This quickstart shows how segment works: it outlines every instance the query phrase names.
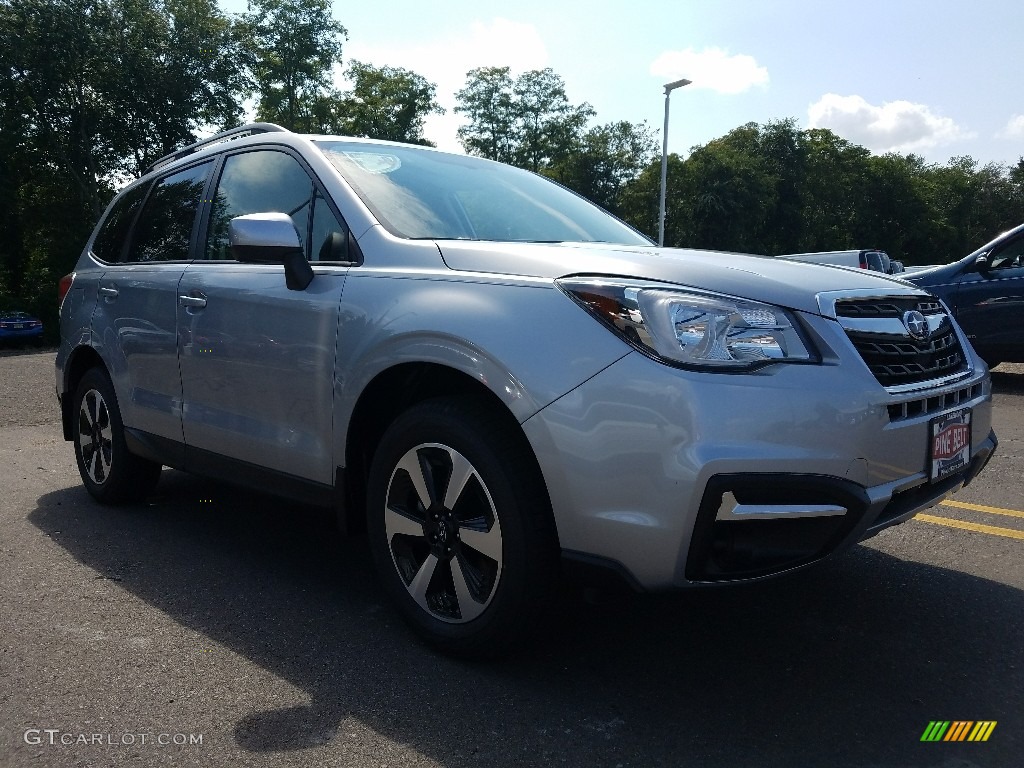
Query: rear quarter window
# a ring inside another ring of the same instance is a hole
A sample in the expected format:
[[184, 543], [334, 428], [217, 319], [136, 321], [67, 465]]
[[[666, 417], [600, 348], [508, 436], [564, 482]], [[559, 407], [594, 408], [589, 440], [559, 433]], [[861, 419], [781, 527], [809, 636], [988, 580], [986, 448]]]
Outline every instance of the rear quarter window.
[[128, 232], [149, 187], [149, 184], [141, 184], [126, 192], [114, 201], [108, 214], [95, 238], [91, 249], [94, 256], [102, 261], [110, 263], [120, 261]]

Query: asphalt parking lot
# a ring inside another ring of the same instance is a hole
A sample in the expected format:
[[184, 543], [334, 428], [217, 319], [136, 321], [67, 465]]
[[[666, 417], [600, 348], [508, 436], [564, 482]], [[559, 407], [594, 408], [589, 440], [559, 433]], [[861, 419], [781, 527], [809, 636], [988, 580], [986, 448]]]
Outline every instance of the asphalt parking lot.
[[[53, 388], [52, 351], [0, 352], [0, 766], [613, 766], [927, 766], [959, 768], [1021, 765], [1024, 729], [1024, 366], [1005, 365], [994, 372], [998, 454], [980, 479], [945, 504], [801, 575], [740, 588], [587, 603], [569, 592], [555, 600], [550, 629], [528, 652], [504, 661], [468, 664], [437, 655], [419, 644], [391, 610], [373, 578], [363, 540], [338, 537], [330, 514], [165, 470], [157, 495], [142, 505], [107, 509], [92, 502], [80, 484], [70, 446], [61, 439]], [[921, 738], [932, 721], [995, 721], [987, 742], [926, 742]]]

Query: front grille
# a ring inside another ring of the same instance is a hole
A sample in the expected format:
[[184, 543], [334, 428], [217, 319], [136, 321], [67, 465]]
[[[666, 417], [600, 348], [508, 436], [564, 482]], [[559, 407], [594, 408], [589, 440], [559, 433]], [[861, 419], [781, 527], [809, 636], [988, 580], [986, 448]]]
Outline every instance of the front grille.
[[[966, 357], [952, 324], [940, 303], [936, 300], [910, 296], [843, 300], [835, 304], [836, 315], [851, 341], [872, 373], [883, 386], [889, 387], [923, 382], [951, 375], [966, 369]], [[938, 324], [927, 338], [917, 339], [911, 336], [903, 324], [904, 314], [914, 309], [932, 320], [932, 325]]]
[[852, 300], [840, 301], [836, 303], [836, 317], [853, 317], [902, 318], [904, 313], [911, 310], [916, 310], [926, 315], [943, 314], [940, 302], [933, 300], [925, 300], [915, 297], [892, 297], [894, 298], [863, 300]]
[[889, 386], [921, 382], [955, 373], [964, 367], [964, 357], [958, 340], [951, 326], [947, 325], [927, 339], [918, 341], [909, 336], [886, 335], [847, 331], [849, 337], [871, 371], [882, 385]]
[[931, 397], [918, 398], [888, 405], [888, 410], [890, 421], [901, 421], [938, 413], [971, 401], [983, 395], [985, 390], [982, 381], [972, 385]]

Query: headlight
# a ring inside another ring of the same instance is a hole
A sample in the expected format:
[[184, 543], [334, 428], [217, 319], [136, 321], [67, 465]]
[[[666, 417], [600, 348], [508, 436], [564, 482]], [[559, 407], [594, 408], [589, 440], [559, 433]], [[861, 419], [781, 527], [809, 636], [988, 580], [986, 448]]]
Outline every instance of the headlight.
[[719, 370], [744, 370], [776, 362], [813, 362], [817, 359], [803, 339], [793, 315], [779, 307], [732, 297], [696, 292], [689, 289], [674, 289], [658, 284], [598, 278], [569, 278], [556, 282], [563, 291], [641, 352], [668, 364]]

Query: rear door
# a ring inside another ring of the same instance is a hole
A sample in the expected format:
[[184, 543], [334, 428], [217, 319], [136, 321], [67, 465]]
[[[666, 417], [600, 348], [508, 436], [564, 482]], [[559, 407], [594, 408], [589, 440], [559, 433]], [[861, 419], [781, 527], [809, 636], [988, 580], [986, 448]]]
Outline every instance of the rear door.
[[[332, 418], [335, 355], [340, 299], [348, 267], [336, 244], [348, 242], [345, 226], [300, 158], [283, 147], [235, 151], [224, 158], [203, 240], [203, 257], [186, 268], [178, 290], [178, 345], [183, 386], [183, 428], [190, 463], [214, 462], [224, 458], [323, 484], [333, 483]], [[228, 244], [228, 224], [235, 215], [279, 211], [291, 216], [316, 275], [305, 291], [288, 290], [282, 266], [236, 262]]]
[[181, 444], [182, 439], [181, 416], [181, 391], [176, 344], [177, 286], [191, 255], [204, 192], [213, 164], [209, 161], [167, 174], [151, 186], [134, 221], [134, 227], [125, 242], [109, 248], [98, 242], [94, 246], [116, 255], [117, 261], [104, 270], [98, 282], [98, 298], [92, 320], [94, 341], [111, 374], [125, 426]]

